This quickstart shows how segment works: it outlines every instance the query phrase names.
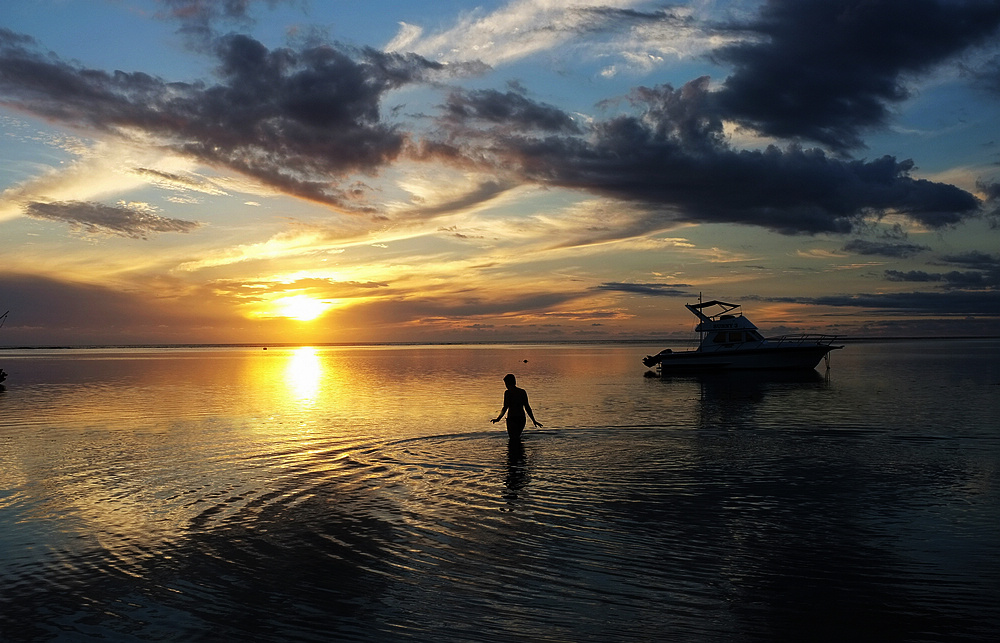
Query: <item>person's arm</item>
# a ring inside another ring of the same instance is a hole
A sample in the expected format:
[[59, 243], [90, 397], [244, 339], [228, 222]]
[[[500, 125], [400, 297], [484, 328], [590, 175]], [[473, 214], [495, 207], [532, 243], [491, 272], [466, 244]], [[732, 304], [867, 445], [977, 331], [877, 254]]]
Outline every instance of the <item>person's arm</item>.
[[528, 416], [532, 420], [534, 427], [542, 427], [542, 425], [534, 418], [532, 410], [528, 402], [527, 394], [525, 391], [524, 398], [524, 408]]
[[504, 400], [503, 407], [499, 414], [496, 418], [491, 420], [492, 423], [495, 423], [501, 420], [508, 409], [509, 404], [508, 391], [504, 391]]

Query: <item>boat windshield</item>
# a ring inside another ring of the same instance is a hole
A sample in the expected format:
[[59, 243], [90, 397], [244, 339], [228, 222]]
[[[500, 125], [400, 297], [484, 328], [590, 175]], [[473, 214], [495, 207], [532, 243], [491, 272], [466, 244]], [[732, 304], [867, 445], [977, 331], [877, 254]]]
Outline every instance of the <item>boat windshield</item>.
[[712, 339], [712, 343], [722, 344], [726, 344], [750, 342], [760, 342], [765, 340], [756, 330], [742, 330], [740, 331], [721, 331], [716, 333]]

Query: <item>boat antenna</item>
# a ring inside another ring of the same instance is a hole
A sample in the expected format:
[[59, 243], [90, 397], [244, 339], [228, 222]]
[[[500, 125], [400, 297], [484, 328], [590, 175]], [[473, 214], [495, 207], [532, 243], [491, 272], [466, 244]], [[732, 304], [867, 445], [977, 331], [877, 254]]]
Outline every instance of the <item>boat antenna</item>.
[[0, 327], [2, 327], [9, 313], [9, 310], [2, 315], [0, 315]]
[[[703, 343], [704, 339], [704, 330], [699, 330], [699, 349]], [[702, 303], [702, 293], [703, 292], [699, 291], [699, 305], [703, 304]], [[702, 324], [700, 321], [697, 328], [703, 328]]]

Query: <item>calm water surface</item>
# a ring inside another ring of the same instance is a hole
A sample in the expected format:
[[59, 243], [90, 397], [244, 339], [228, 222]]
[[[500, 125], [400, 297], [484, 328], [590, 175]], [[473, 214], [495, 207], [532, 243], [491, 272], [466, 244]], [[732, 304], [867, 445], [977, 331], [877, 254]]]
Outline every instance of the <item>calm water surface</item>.
[[[923, 641], [992, 640], [1000, 624], [1000, 340], [853, 343], [808, 376], [647, 377], [639, 359], [663, 346], [526, 346], [0, 351], [0, 364], [10, 375], [0, 405], [0, 641], [394, 640]], [[516, 373], [545, 429], [526, 431], [522, 447], [510, 447], [497, 416], [506, 372]]]

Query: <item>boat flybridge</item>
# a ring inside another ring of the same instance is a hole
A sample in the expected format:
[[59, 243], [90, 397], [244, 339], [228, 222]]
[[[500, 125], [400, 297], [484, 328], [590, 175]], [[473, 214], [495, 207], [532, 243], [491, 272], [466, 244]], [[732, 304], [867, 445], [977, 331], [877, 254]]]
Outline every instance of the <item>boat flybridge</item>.
[[642, 362], [648, 367], [655, 368], [662, 374], [700, 370], [733, 369], [812, 369], [833, 350], [844, 347], [832, 345], [837, 336], [817, 334], [786, 335], [772, 338], [763, 337], [755, 325], [740, 311], [740, 305], [713, 300], [708, 302], [684, 305], [700, 320], [695, 330], [701, 334], [701, 341], [697, 349], [677, 351], [666, 349], [655, 355], [646, 356]]

